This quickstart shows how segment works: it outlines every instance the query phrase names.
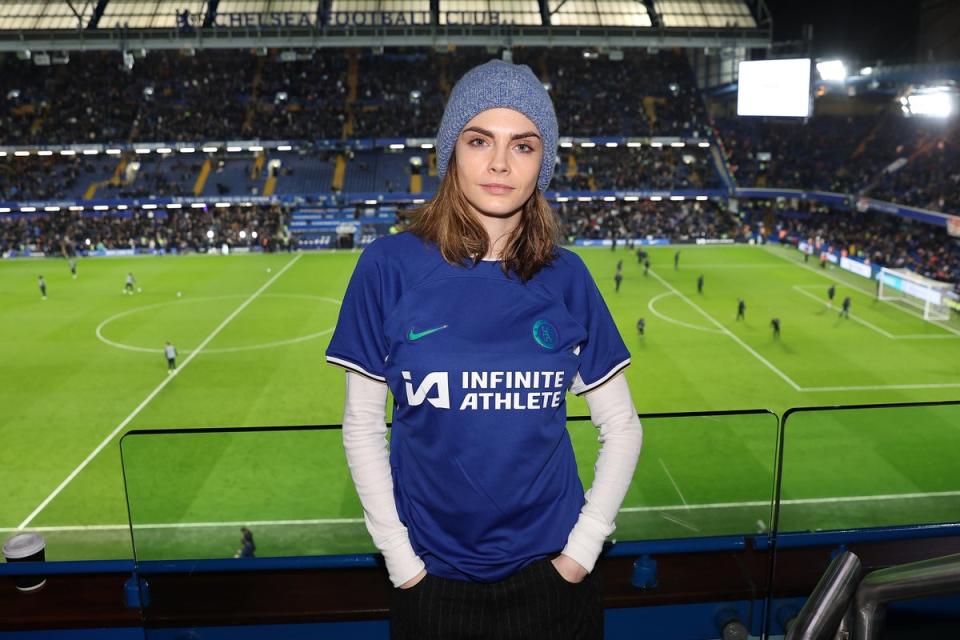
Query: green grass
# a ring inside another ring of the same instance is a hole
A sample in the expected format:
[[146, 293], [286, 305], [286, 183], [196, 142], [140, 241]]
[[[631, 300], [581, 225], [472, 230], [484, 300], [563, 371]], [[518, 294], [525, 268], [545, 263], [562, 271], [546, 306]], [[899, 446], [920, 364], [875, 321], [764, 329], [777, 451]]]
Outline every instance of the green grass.
[[[24, 522], [44, 532], [51, 559], [130, 557], [131, 549], [119, 441], [126, 430], [338, 424], [342, 415], [343, 372], [324, 363], [323, 354], [357, 253], [327, 253], [81, 260], [75, 281], [62, 260], [0, 262], [0, 328], [4, 362], [0, 374], [0, 538]], [[960, 322], [928, 323], [909, 308], [875, 300], [870, 282], [831, 268], [803, 264], [797, 251], [779, 247], [685, 247], [674, 271], [672, 247], [652, 248], [649, 277], [626, 250], [581, 249], [634, 357], [627, 374], [640, 414], [767, 409], [780, 416], [789, 407], [953, 400], [960, 398]], [[232, 556], [241, 522], [255, 522], [259, 555], [372, 551], [345, 464], [338, 430], [131, 436], [124, 440], [124, 462], [140, 558]], [[786, 422], [782, 523], [789, 531], [960, 520], [960, 478], [953, 458], [960, 445], [960, 406], [876, 410], [800, 412]], [[618, 520], [619, 540], [755, 532], [768, 528], [778, 424], [775, 414], [646, 418], [644, 447], [637, 473]], [[587, 421], [570, 425], [584, 484], [591, 482], [597, 447], [596, 432]], [[837, 302], [851, 294], [853, 319], [845, 320], [823, 305], [830, 282], [838, 284]], [[168, 379], [161, 349], [166, 339], [179, 347], [181, 373]], [[125, 272], [133, 271], [143, 292], [130, 297], [121, 294]], [[585, 401], [568, 395], [568, 414], [587, 415]], [[615, 293], [613, 274], [618, 259], [624, 259], [624, 282]], [[746, 322], [735, 321], [737, 297], [747, 300]], [[775, 341], [768, 323], [774, 315], [782, 320], [782, 337]], [[45, 275], [50, 299], [40, 300], [35, 277]], [[634, 324], [641, 315], [647, 319], [646, 336], [638, 337]], [[703, 273], [705, 290], [698, 295], [694, 281]]]

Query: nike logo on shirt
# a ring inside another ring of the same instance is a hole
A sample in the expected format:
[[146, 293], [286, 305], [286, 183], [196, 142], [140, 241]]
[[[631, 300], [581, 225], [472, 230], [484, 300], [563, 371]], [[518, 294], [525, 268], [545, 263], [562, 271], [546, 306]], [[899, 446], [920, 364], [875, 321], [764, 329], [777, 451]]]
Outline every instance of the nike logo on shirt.
[[425, 330], [420, 332], [416, 332], [412, 329], [409, 330], [407, 337], [410, 341], [415, 341], [425, 336], [441, 330], [447, 328], [447, 324], [441, 326]]

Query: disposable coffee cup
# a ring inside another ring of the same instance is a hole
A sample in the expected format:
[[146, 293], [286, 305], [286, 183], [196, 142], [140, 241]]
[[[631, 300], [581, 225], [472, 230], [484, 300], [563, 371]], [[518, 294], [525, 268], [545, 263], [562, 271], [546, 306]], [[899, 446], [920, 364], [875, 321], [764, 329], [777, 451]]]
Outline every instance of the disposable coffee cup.
[[[28, 562], [45, 562], [45, 543], [43, 537], [36, 533], [22, 533], [11, 538], [5, 542], [2, 548], [3, 555], [7, 563]], [[34, 591], [40, 588], [45, 584], [46, 580], [43, 576], [17, 576], [16, 581], [16, 587], [19, 591], [26, 592]]]

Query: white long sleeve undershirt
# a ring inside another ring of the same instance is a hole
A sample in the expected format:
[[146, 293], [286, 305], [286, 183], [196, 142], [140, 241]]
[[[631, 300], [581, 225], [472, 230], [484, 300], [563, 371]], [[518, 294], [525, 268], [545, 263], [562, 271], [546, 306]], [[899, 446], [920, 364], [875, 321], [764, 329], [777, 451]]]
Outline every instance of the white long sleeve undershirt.
[[[385, 419], [386, 413], [387, 385], [348, 370], [346, 374], [346, 397], [343, 421], [343, 442], [349, 468], [364, 511], [365, 523], [374, 543], [383, 555], [392, 584], [398, 587], [419, 574], [425, 566], [410, 544], [407, 530], [399, 518], [394, 497]], [[593, 485], [585, 494], [585, 504], [562, 552], [583, 566], [588, 572], [593, 570], [604, 541], [613, 531], [615, 518], [631, 481], [642, 443], [642, 430], [624, 374], [620, 372], [610, 380], [585, 394], [592, 421], [599, 430], [600, 449], [597, 460]]]

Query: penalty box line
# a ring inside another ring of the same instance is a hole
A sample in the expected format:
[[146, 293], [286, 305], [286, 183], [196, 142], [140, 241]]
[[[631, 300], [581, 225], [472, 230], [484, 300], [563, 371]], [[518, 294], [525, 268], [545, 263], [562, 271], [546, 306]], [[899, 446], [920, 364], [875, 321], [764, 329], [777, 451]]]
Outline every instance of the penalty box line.
[[253, 293], [220, 323], [197, 347], [172, 374], [166, 376], [129, 415], [116, 426], [110, 433], [18, 526], [16, 530], [21, 530], [27, 527], [112, 440], [175, 378], [179, 375], [202, 350], [241, 312], [304, 255], [300, 252], [264, 284]]
[[[775, 251], [770, 247], [765, 246], [764, 249], [768, 254], [795, 266], [802, 268], [838, 283], [860, 292], [871, 297], [875, 297], [875, 292], [867, 290], [822, 270], [817, 269], [805, 264], [795, 262]], [[960, 330], [954, 328], [943, 324], [938, 321], [924, 319], [923, 315], [897, 305], [888, 300], [879, 300], [902, 312], [930, 323], [960, 337]]]

